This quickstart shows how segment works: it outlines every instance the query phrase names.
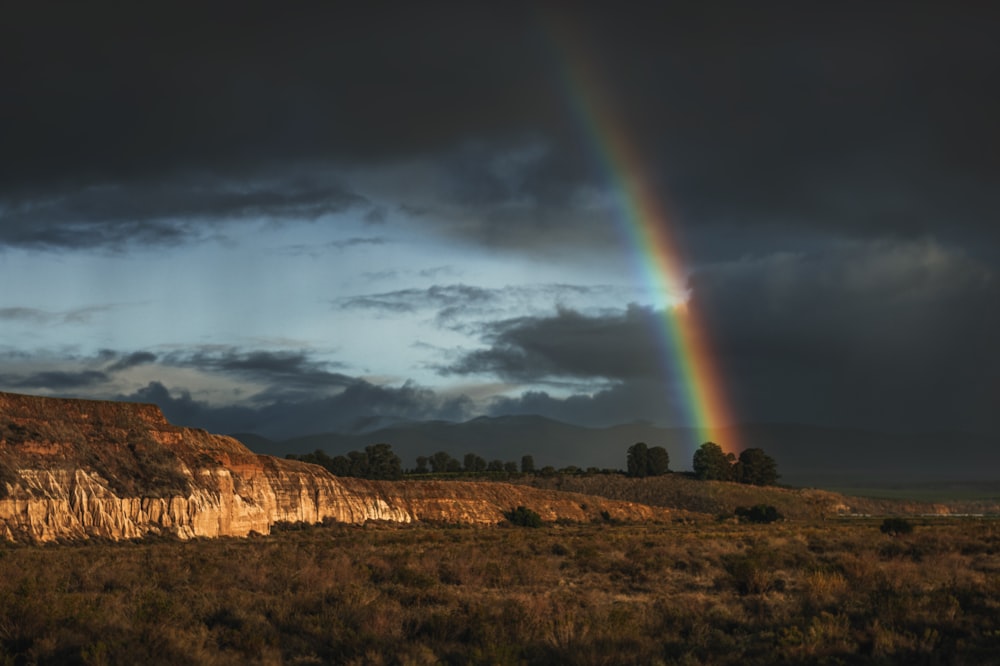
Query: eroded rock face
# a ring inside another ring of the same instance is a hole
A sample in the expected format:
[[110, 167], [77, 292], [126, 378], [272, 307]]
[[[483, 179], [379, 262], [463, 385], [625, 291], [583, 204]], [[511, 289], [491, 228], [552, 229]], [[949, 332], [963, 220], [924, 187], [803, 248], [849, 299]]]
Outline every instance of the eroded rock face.
[[590, 520], [604, 513], [620, 520], [647, 520], [667, 517], [667, 510], [588, 496], [496, 483], [413, 481], [388, 482], [336, 477], [318, 466], [254, 454], [235, 439], [171, 425], [154, 405], [46, 398], [0, 393], [0, 536], [15, 540], [38, 541], [96, 536], [123, 539], [166, 533], [183, 537], [245, 536], [253, 532], [268, 533], [273, 523], [286, 521], [363, 523], [370, 520], [398, 522], [431, 521], [493, 525], [503, 519], [503, 512], [524, 504], [546, 519]]

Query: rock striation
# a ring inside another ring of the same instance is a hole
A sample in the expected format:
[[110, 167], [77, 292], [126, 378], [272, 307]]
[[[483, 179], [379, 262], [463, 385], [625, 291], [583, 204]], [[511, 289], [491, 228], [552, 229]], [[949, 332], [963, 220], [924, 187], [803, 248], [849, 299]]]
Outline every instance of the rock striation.
[[319, 466], [255, 454], [233, 438], [170, 424], [156, 405], [37, 397], [0, 392], [0, 536], [9, 540], [37, 542], [94, 537], [125, 539], [168, 533], [182, 538], [267, 534], [275, 523], [333, 521], [358, 524], [369, 521], [495, 524], [503, 520], [503, 513], [521, 504], [536, 511], [546, 520], [588, 521], [603, 516], [621, 520], [667, 519], [669, 510], [633, 503], [507, 484], [448, 481], [373, 481], [335, 476]]

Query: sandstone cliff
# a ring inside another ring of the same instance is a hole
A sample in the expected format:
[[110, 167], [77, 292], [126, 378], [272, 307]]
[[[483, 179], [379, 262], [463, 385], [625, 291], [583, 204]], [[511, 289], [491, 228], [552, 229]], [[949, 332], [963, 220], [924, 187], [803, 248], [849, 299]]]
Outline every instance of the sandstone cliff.
[[605, 513], [619, 520], [666, 519], [668, 510], [633, 503], [497, 483], [415, 481], [381, 482], [337, 477], [314, 465], [254, 454], [235, 439], [171, 425], [154, 405], [46, 398], [0, 393], [0, 536], [15, 540], [38, 541], [96, 536], [115, 539], [140, 537], [150, 534], [172, 534], [182, 537], [246, 536], [252, 532], [267, 533], [276, 522], [333, 520], [346, 523], [435, 521], [492, 525], [503, 520], [503, 512], [521, 504], [530, 507], [546, 519], [591, 520]]

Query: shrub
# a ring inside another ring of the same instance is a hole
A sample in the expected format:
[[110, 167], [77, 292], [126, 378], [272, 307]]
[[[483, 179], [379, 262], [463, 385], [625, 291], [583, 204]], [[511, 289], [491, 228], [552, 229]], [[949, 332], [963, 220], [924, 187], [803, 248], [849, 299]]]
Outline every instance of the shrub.
[[523, 506], [519, 506], [504, 514], [508, 521], [514, 525], [524, 527], [538, 528], [542, 526], [542, 519], [538, 513], [530, 509]]
[[735, 513], [741, 522], [746, 522], [762, 524], [768, 524], [783, 519], [783, 515], [779, 513], [775, 507], [770, 505], [759, 504], [749, 508], [745, 507], [740, 507], [736, 508]]
[[912, 533], [913, 529], [913, 525], [905, 518], [886, 518], [880, 526], [880, 531], [891, 536], [895, 536]]

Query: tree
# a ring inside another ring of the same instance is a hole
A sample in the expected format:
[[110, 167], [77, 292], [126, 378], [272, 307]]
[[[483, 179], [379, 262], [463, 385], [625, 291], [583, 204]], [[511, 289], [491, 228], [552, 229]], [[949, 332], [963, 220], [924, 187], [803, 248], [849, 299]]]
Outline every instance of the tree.
[[782, 513], [781, 515], [774, 506], [762, 504], [758, 504], [751, 507], [737, 507], [734, 512], [741, 522], [748, 522], [760, 524], [767, 524], [783, 519]]
[[337, 476], [352, 476], [351, 461], [346, 456], [338, 455], [331, 459], [327, 467], [330, 472]]
[[697, 478], [704, 480], [731, 480], [733, 473], [732, 467], [736, 457], [731, 453], [724, 453], [722, 449], [718, 444], [711, 442], [705, 442], [695, 452], [693, 458], [693, 469]]
[[508, 461], [503, 464], [503, 469], [505, 472], [513, 474], [518, 472], [518, 466], [516, 462], [512, 461]]
[[542, 519], [538, 513], [524, 506], [519, 506], [503, 514], [513, 524], [518, 526], [534, 528], [538, 528], [542, 526]]
[[638, 442], [629, 448], [627, 452], [627, 472], [628, 476], [641, 478], [647, 476], [648, 459], [648, 448], [646, 444], [642, 442]]
[[351, 451], [344, 455], [339, 455], [332, 458], [321, 450], [299, 456], [294, 456], [290, 454], [289, 458], [320, 465], [336, 476], [353, 477], [377, 479], [398, 479], [402, 477], [402, 468], [401, 461], [388, 444], [381, 443], [366, 447], [364, 451]]
[[504, 471], [504, 464], [502, 460], [496, 459], [490, 461], [487, 466], [486, 470], [489, 472], [500, 472]]
[[464, 456], [464, 471], [470, 473], [478, 473], [486, 470], [487, 465], [485, 460], [481, 457], [473, 453], [469, 453]]
[[415, 473], [420, 474], [427, 474], [429, 471], [428, 465], [429, 461], [428, 457], [424, 456], [418, 456], [416, 459], [416, 464]]
[[669, 473], [669, 455], [665, 448], [659, 446], [649, 447], [644, 442], [638, 442], [628, 449], [627, 458], [627, 472], [628, 476], [640, 478], [648, 476], [656, 476]]
[[775, 484], [780, 475], [778, 474], [775, 460], [759, 448], [749, 448], [742, 451], [739, 456], [737, 480], [743, 483], [762, 486]]
[[892, 517], [884, 520], [880, 527], [881, 532], [890, 536], [895, 536], [909, 534], [913, 532], [913, 527], [912, 523], [904, 518], [898, 517]]
[[454, 465], [458, 465], [458, 462], [453, 459], [451, 455], [444, 451], [440, 451], [433, 454], [430, 458], [431, 471], [434, 473], [443, 473], [449, 471]]
[[529, 455], [523, 455], [521, 461], [521, 473], [535, 473], [535, 465], [534, 461], [533, 456]]
[[366, 452], [356, 451], [351, 451], [347, 453], [347, 467], [348, 471], [347, 476], [366, 478], [369, 472], [368, 461], [368, 456]]
[[669, 473], [669, 455], [665, 448], [660, 446], [654, 446], [647, 449], [647, 476], [657, 476]]
[[402, 477], [402, 466], [400, 458], [393, 452], [389, 444], [381, 443], [365, 447], [365, 466], [363, 477], [373, 479], [398, 479]]

